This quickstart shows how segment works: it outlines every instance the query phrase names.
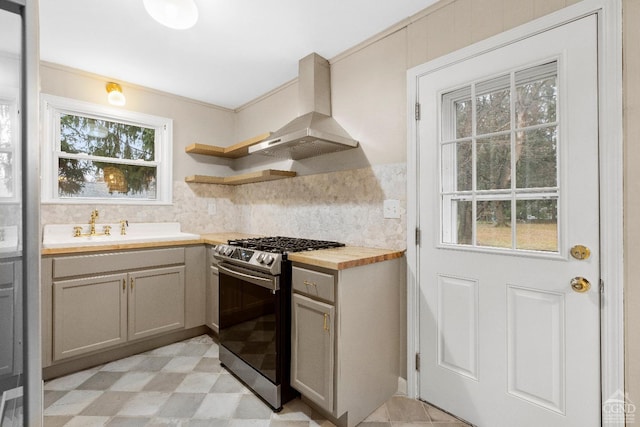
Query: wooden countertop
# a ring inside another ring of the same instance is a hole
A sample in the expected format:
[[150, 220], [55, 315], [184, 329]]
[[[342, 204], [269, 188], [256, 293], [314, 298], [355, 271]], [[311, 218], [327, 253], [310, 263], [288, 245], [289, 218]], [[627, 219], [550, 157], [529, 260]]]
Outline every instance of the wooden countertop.
[[202, 240], [203, 238], [204, 243], [213, 245], [222, 244], [227, 244], [228, 239], [229, 240], [244, 239], [249, 238], [262, 237], [259, 235], [242, 233], [234, 232], [227, 232], [223, 233], [210, 233], [201, 235]]
[[334, 270], [341, 270], [375, 263], [402, 257], [405, 251], [401, 250], [384, 249], [350, 246], [313, 251], [292, 253], [288, 255], [288, 259], [292, 261], [314, 266], [322, 267]]
[[[402, 257], [405, 251], [401, 250], [370, 248], [364, 247], [347, 246], [338, 248], [304, 252], [290, 253], [288, 259], [295, 262], [336, 270], [340, 270], [384, 261]], [[171, 241], [111, 244], [100, 245], [42, 249], [41, 255], [53, 255], [89, 253], [108, 251], [151, 248], [205, 244], [213, 245], [220, 244], [226, 244], [228, 240], [260, 237], [260, 235], [234, 232], [225, 232], [223, 233], [214, 233], [202, 234], [199, 239]]]
[[134, 243], [109, 244], [90, 246], [81, 246], [54, 248], [46, 248], [41, 250], [41, 255], [53, 255], [85, 253], [122, 250], [137, 249], [193, 245], [202, 244], [204, 240], [200, 239], [181, 240], [171, 241], [142, 242]]

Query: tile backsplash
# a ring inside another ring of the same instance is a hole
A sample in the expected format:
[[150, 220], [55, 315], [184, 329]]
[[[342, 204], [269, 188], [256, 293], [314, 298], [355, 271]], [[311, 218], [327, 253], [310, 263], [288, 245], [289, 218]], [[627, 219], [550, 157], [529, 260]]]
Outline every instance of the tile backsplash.
[[[351, 245], [401, 249], [406, 249], [406, 164], [378, 165], [360, 169], [303, 176], [275, 181], [235, 186], [191, 184], [175, 180], [173, 191], [173, 206], [94, 205], [100, 212], [99, 222], [116, 222], [123, 218], [133, 222], [179, 221], [183, 231], [197, 233], [235, 231], [255, 234], [288, 236], [340, 241]], [[41, 220], [43, 224], [58, 223], [86, 223], [93, 205], [61, 204], [42, 205]], [[385, 199], [400, 199], [401, 219], [383, 219], [383, 203]]]

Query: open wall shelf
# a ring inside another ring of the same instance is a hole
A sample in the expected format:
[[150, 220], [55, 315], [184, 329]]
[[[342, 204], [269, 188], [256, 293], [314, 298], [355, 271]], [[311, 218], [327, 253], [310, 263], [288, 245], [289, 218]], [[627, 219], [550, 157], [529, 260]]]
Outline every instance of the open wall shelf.
[[208, 176], [200, 175], [187, 176], [184, 180], [188, 183], [223, 184], [221, 185], [237, 185], [269, 181], [293, 177], [297, 175], [295, 171], [287, 171], [268, 169], [244, 174], [225, 177]]
[[268, 138], [271, 134], [271, 132], [267, 132], [228, 147], [222, 147], [204, 144], [195, 143], [190, 145], [185, 148], [185, 153], [199, 154], [220, 157], [235, 159], [240, 157], [247, 156], [249, 147], [258, 143]]

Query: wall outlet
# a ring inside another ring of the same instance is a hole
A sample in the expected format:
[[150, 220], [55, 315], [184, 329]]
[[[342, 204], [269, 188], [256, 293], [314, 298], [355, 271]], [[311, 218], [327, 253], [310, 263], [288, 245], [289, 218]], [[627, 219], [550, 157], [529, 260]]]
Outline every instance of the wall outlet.
[[400, 219], [400, 201], [396, 199], [388, 199], [384, 200], [383, 207], [383, 215], [385, 219]]
[[208, 215], [212, 216], [216, 214], [216, 205], [215, 200], [213, 200], [208, 202]]

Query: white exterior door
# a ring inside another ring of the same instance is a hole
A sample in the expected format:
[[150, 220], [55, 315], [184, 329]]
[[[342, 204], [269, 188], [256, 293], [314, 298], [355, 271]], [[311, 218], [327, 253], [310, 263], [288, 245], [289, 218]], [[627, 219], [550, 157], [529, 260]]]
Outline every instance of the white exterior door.
[[420, 303], [419, 308], [420, 398], [479, 426], [583, 426], [600, 426], [600, 311], [597, 68], [597, 22], [595, 14], [424, 75], [417, 81], [422, 117], [418, 125], [419, 163], [419, 220], [423, 241], [418, 251]]

